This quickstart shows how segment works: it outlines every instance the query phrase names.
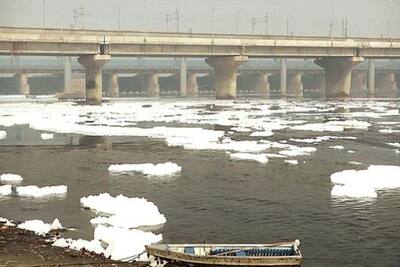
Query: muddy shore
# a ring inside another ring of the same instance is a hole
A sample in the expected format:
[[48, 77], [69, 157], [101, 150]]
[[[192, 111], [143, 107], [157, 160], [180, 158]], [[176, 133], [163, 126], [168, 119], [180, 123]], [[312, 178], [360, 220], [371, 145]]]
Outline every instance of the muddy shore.
[[34, 233], [11, 226], [0, 225], [0, 267], [11, 266], [38, 267], [63, 266], [97, 266], [95, 267], [102, 266], [106, 267], [111, 266], [128, 266], [141, 267], [148, 266], [144, 263], [129, 263], [117, 262], [107, 259], [102, 255], [98, 255], [84, 250], [78, 251], [65, 248], [54, 247], [48, 240], [58, 235], [58, 233], [54, 232], [44, 237], [35, 235]]

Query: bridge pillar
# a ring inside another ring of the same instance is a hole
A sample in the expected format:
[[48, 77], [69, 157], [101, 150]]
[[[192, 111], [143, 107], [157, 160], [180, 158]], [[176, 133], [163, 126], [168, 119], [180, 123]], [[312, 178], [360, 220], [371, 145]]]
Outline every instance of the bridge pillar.
[[230, 56], [228, 57], [212, 57], [206, 59], [206, 63], [211, 66], [214, 70], [214, 86], [216, 97], [216, 99], [233, 99], [236, 97], [237, 77], [237, 68], [248, 59], [244, 56]]
[[115, 72], [113, 72], [110, 76], [110, 78], [108, 82], [108, 96], [114, 97], [118, 97], [119, 95], [119, 89], [118, 74]]
[[15, 75], [17, 88], [19, 94], [25, 95], [29, 95], [30, 93], [30, 86], [28, 82], [28, 76], [26, 72], [20, 72], [22, 73], [18, 73]]
[[265, 72], [264, 72], [257, 74], [256, 79], [255, 88], [262, 96], [266, 96], [268, 97], [270, 93], [270, 87], [269, 78], [269, 73]]
[[71, 57], [64, 57], [64, 92], [68, 92], [68, 93], [72, 91], [72, 68]]
[[354, 72], [352, 73], [351, 84], [351, 91], [355, 92], [354, 93], [366, 90], [367, 88], [367, 77], [365, 73], [359, 72]]
[[302, 73], [301, 73], [295, 72], [297, 73], [290, 73], [288, 76], [288, 83], [287, 87], [288, 91], [288, 96], [295, 97], [303, 97], [303, 90]]
[[160, 95], [160, 87], [158, 79], [158, 74], [156, 73], [151, 72], [149, 73], [143, 73], [139, 74], [139, 76], [140, 88], [145, 90], [146, 91], [148, 96], [151, 97], [159, 97]]
[[375, 95], [375, 63], [374, 59], [370, 59], [369, 61], [369, 65], [368, 82], [368, 97], [369, 97], [373, 98]]
[[396, 94], [397, 84], [395, 74], [394, 72], [383, 72], [385, 73], [380, 73], [376, 75], [376, 88], [381, 95], [387, 96], [391, 96], [395, 94]]
[[188, 93], [187, 82], [187, 69], [186, 58], [181, 58], [180, 61], [180, 67], [179, 78], [180, 96], [182, 97], [186, 97]]
[[78, 62], [85, 68], [86, 90], [86, 104], [93, 104], [97, 105], [102, 103], [102, 68], [105, 64], [111, 60], [111, 56], [107, 55], [86, 55], [78, 58]]
[[346, 98], [350, 96], [352, 67], [364, 61], [362, 57], [347, 57], [345, 58], [317, 58], [314, 62], [325, 70], [326, 96], [328, 98]]
[[282, 97], [286, 97], [287, 95], [287, 63], [286, 59], [281, 59], [280, 79], [280, 94]]
[[197, 74], [195, 71], [191, 71], [190, 73], [189, 71], [187, 82], [187, 95], [190, 97], [198, 97], [198, 89]]

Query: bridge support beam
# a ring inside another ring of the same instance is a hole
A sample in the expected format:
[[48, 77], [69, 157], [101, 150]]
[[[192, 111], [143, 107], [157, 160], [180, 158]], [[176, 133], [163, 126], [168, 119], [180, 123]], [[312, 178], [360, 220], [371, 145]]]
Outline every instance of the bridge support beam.
[[198, 90], [197, 73], [194, 71], [190, 71], [192, 72], [189, 72], [187, 80], [187, 96], [192, 97], [198, 97]]
[[180, 68], [179, 79], [180, 95], [181, 97], [185, 97], [188, 95], [187, 78], [187, 69], [186, 58], [181, 58], [180, 61]]
[[350, 96], [352, 67], [364, 61], [362, 57], [347, 57], [345, 58], [320, 58], [315, 60], [315, 63], [321, 67], [325, 69], [326, 95], [327, 98], [346, 98]]
[[262, 96], [269, 97], [270, 93], [270, 87], [269, 78], [269, 73], [265, 72], [263, 72], [256, 75], [256, 79], [255, 88]]
[[22, 73], [17, 73], [15, 76], [16, 80], [17, 90], [21, 95], [29, 95], [30, 93], [30, 86], [28, 82], [28, 76], [26, 72], [20, 72]]
[[282, 97], [286, 97], [287, 95], [287, 63], [286, 59], [281, 59], [280, 79], [280, 94]]
[[288, 76], [288, 96], [292, 97], [301, 98], [303, 97], [303, 90], [302, 73], [290, 73]]
[[206, 59], [206, 63], [211, 66], [214, 70], [214, 86], [216, 97], [216, 99], [233, 99], [236, 97], [237, 77], [237, 70], [240, 65], [246, 61], [247, 61], [247, 57], [241, 56], [234, 56], [230, 57], [212, 57]]
[[375, 63], [374, 59], [370, 59], [368, 63], [369, 63], [368, 81], [368, 97], [373, 98], [375, 95]]
[[363, 91], [367, 89], [367, 76], [365, 73], [359, 72], [354, 72], [352, 73], [351, 84], [351, 91], [355, 93], [358, 92]]
[[383, 73], [380, 73], [376, 75], [376, 88], [378, 91], [378, 95], [379, 93], [383, 96], [392, 96], [396, 95], [397, 84], [396, 80], [396, 76], [394, 72], [387, 72]]
[[160, 95], [160, 87], [157, 73], [149, 72], [151, 73], [143, 73], [139, 74], [139, 78], [140, 88], [145, 90], [147, 93], [148, 97], [159, 97]]
[[110, 75], [110, 78], [108, 82], [108, 96], [114, 97], [118, 97], [119, 95], [119, 89], [118, 74], [115, 72]]
[[64, 92], [68, 92], [68, 93], [72, 91], [72, 68], [71, 57], [65, 57], [64, 60]]
[[89, 104], [97, 105], [102, 103], [102, 68], [105, 64], [111, 60], [111, 56], [107, 55], [86, 55], [78, 58], [78, 62], [85, 68], [86, 90], [86, 103]]

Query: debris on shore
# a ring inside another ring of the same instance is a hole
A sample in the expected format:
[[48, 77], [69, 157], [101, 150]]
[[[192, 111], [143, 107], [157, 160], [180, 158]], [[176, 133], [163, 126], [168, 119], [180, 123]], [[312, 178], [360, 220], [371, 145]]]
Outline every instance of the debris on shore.
[[57, 231], [52, 231], [48, 234], [44, 236], [35, 235], [33, 232], [18, 228], [14, 226], [0, 223], [0, 266], [27, 266], [31, 267], [38, 266], [101, 266], [107, 267], [110, 266], [129, 266], [142, 267], [147, 266], [147, 263], [141, 262], [128, 263], [124, 262], [118, 262], [108, 259], [103, 255], [95, 254], [84, 249], [77, 251], [72, 249], [56, 247], [51, 244], [60, 233]]

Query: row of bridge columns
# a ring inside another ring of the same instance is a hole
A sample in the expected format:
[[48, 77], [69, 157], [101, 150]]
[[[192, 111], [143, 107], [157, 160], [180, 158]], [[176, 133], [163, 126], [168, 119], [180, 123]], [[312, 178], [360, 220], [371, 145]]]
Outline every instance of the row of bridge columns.
[[28, 82], [28, 76], [26, 72], [20, 72], [22, 73], [17, 73], [15, 76], [17, 87], [19, 94], [25, 95], [29, 95], [30, 93], [30, 86]]
[[[341, 98], [350, 96], [351, 87], [361, 90], [367, 86], [369, 96], [375, 96], [375, 89], [395, 90], [397, 86], [394, 72], [375, 74], [375, 65], [373, 60], [369, 60], [369, 70], [368, 75], [357, 72], [352, 72], [353, 67], [364, 59], [357, 57], [349, 58], [322, 58], [314, 61], [325, 70], [324, 78], [314, 80], [315, 88], [325, 88], [327, 98]], [[231, 57], [215, 57], [206, 59], [206, 63], [214, 69], [214, 88], [217, 99], [232, 99], [236, 97], [237, 85], [237, 71], [240, 65], [247, 61], [247, 57], [241, 56], [233, 56]], [[86, 95], [86, 102], [90, 104], [99, 104], [102, 100], [102, 67], [112, 58], [108, 55], [90, 55], [79, 57], [78, 61], [85, 69], [85, 92], [79, 92]], [[303, 84], [302, 73], [288, 73], [286, 60], [282, 58], [280, 76], [280, 92], [283, 97], [302, 97], [303, 91]], [[197, 72], [187, 70], [186, 59], [181, 59], [179, 77], [180, 96], [185, 97], [193, 97], [198, 96]], [[159, 77], [156, 72], [139, 73], [140, 87], [145, 89], [149, 97], [158, 97], [160, 93]], [[77, 83], [82, 82], [82, 77], [77, 78], [72, 74], [71, 59], [67, 57], [64, 62], [65, 92], [70, 93], [76, 92]], [[270, 90], [269, 73], [261, 72], [255, 77], [253, 87], [262, 94], [268, 95]], [[119, 96], [118, 74], [114, 73], [107, 77], [107, 83], [104, 87], [108, 88], [108, 96]], [[16, 74], [17, 84], [20, 93], [27, 95], [30, 91], [27, 74], [23, 72]]]

